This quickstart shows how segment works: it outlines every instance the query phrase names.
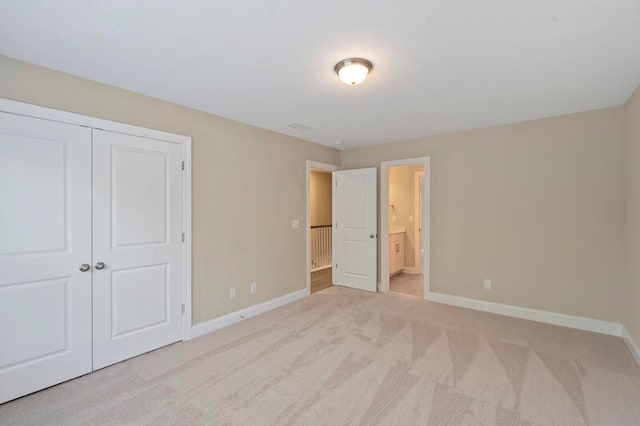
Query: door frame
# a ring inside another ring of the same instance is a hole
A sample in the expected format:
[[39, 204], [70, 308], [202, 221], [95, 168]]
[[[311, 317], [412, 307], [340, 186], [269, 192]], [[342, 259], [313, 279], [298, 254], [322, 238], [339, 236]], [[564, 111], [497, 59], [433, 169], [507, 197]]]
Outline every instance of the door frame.
[[[307, 296], [311, 294], [311, 288], [310, 290], [311, 280], [310, 276], [311, 272], [311, 268], [310, 264], [311, 260], [310, 237], [310, 203], [311, 205], [310, 195], [311, 169], [317, 169], [329, 172], [340, 171], [340, 167], [336, 165], [308, 160], [306, 160], [306, 216], [305, 223], [306, 265], [306, 277], [305, 279]], [[333, 212], [332, 212], [332, 227], [334, 223]], [[332, 195], [333, 193], [333, 187], [332, 189]]]
[[[414, 218], [422, 218], [422, 209], [420, 205], [420, 192], [418, 189], [420, 186], [420, 177], [423, 177], [423, 185], [424, 183], [424, 171], [414, 172]], [[420, 241], [420, 244], [417, 250], [414, 250], [414, 273], [418, 274], [422, 272], [422, 258], [421, 254], [424, 249], [422, 246], [422, 241]], [[414, 241], [419, 241], [420, 231], [418, 230], [422, 229], [421, 223], [419, 227], [415, 227], [414, 232]]]
[[430, 260], [431, 256], [430, 243], [430, 194], [431, 188], [430, 157], [418, 157], [406, 159], [389, 161], [384, 161], [380, 163], [381, 172], [380, 195], [380, 266], [381, 276], [378, 292], [389, 292], [389, 259], [388, 246], [389, 242], [388, 227], [389, 203], [389, 168], [398, 166], [423, 165], [423, 172], [422, 213], [421, 218], [422, 238], [421, 247], [425, 250], [424, 265], [423, 297], [426, 299], [430, 291]]
[[182, 253], [183, 257], [183, 276], [182, 287], [183, 303], [185, 307], [182, 328], [182, 341], [191, 340], [192, 316], [192, 168], [192, 141], [191, 137], [137, 126], [54, 109], [6, 99], [0, 97], [0, 108], [1, 112], [74, 125], [136, 136], [179, 144], [182, 148], [184, 167], [182, 186], [183, 192], [183, 200], [182, 210], [184, 241]]

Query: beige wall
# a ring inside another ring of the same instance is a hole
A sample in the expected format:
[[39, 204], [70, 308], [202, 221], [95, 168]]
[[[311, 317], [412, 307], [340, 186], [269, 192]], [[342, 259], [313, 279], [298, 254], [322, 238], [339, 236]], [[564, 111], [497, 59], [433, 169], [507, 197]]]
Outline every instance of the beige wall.
[[[305, 288], [305, 226], [293, 231], [290, 220], [298, 218], [303, 226], [306, 215], [305, 206], [306, 160], [337, 164], [339, 159], [338, 151], [159, 100], [0, 56], [0, 97], [190, 136], [193, 140], [193, 322], [199, 323], [254, 304]], [[237, 287], [238, 297], [231, 301], [228, 296], [230, 287]], [[249, 286], [252, 281], [258, 282], [257, 294], [250, 295]]]
[[[640, 342], [639, 220], [640, 96], [637, 92], [625, 108], [614, 108], [346, 151], [340, 157], [344, 168], [378, 166], [380, 161], [425, 156], [432, 158], [431, 254], [433, 291], [613, 321], [624, 321]], [[305, 281], [304, 226], [292, 231], [291, 219], [305, 220], [305, 160], [339, 164], [340, 154], [335, 150], [198, 111], [0, 56], [0, 97], [191, 136], [193, 140], [193, 280], [194, 324], [303, 288]], [[493, 279], [493, 291], [482, 290], [483, 278]], [[629, 287], [625, 260], [629, 252], [632, 278]], [[228, 288], [236, 286], [239, 296], [230, 302]], [[257, 280], [258, 292], [251, 297], [248, 285]], [[625, 195], [628, 237], [625, 232]], [[627, 166], [626, 193], [623, 170]]]
[[331, 173], [320, 172], [312, 170], [310, 174], [310, 226], [327, 225], [332, 225], [332, 177]]
[[[411, 268], [415, 266], [415, 257], [416, 243], [415, 232], [416, 228], [419, 224], [419, 218], [415, 217], [415, 173], [423, 170], [423, 165], [416, 165], [414, 166], [399, 166], [389, 168], [389, 204], [395, 206], [395, 214], [389, 206], [389, 230], [394, 226], [401, 226], [406, 228], [405, 239], [405, 267]], [[397, 217], [394, 223], [393, 216]]]
[[628, 262], [630, 269], [630, 281], [628, 310], [629, 314], [625, 324], [637, 343], [640, 343], [640, 88], [638, 88], [625, 106], [626, 115], [625, 126], [626, 187], [626, 213], [628, 237]]
[[[378, 166], [381, 161], [427, 156], [431, 156], [431, 290], [437, 292], [605, 320], [623, 321], [627, 292], [625, 261], [623, 146], [623, 108], [614, 108], [395, 143], [342, 151], [342, 168]], [[483, 290], [482, 281], [485, 277], [493, 280], [493, 290]]]

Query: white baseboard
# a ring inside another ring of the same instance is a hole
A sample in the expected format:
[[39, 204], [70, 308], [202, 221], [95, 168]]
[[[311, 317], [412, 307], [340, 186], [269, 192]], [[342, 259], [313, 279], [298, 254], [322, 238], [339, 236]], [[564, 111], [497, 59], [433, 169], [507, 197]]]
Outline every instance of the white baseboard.
[[635, 341], [633, 337], [629, 332], [627, 328], [623, 326], [623, 339], [628, 348], [635, 360], [640, 368], [640, 345]]
[[309, 289], [303, 289], [268, 301], [239, 310], [231, 313], [196, 325], [192, 327], [191, 337], [195, 338], [212, 332], [241, 321], [266, 312], [296, 301], [309, 296]]
[[610, 335], [623, 337], [623, 325], [618, 323], [587, 318], [509, 305], [473, 299], [433, 292], [427, 292], [425, 299], [429, 301], [451, 305], [480, 311], [493, 313], [550, 324]]

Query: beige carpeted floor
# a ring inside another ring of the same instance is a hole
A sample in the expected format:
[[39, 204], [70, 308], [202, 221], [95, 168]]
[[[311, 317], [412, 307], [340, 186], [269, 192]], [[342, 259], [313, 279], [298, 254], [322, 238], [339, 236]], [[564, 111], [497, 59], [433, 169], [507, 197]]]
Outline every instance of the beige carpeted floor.
[[396, 293], [374, 294], [334, 286], [293, 304], [186, 343], [179, 343], [0, 406], [0, 423], [10, 425], [33, 424], [119, 424], [340, 425], [377, 424], [400, 425], [528, 425], [625, 425], [640, 424], [640, 371], [621, 339], [441, 305]]

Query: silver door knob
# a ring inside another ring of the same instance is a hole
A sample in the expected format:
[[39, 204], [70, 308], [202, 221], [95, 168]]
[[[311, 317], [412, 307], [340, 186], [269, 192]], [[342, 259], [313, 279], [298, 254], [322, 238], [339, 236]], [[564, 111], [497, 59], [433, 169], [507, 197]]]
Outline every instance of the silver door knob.
[[97, 262], [94, 267], [95, 267], [96, 270], [100, 270], [104, 269], [105, 265], [105, 263], [101, 262]]
[[82, 272], [86, 272], [90, 270], [90, 265], [85, 263], [80, 265], [79, 270]]
[[371, 239], [372, 239], [376, 236], [374, 234], [370, 234], [369, 237]]

